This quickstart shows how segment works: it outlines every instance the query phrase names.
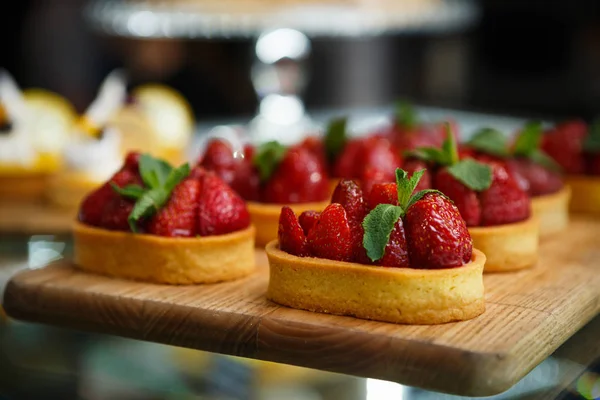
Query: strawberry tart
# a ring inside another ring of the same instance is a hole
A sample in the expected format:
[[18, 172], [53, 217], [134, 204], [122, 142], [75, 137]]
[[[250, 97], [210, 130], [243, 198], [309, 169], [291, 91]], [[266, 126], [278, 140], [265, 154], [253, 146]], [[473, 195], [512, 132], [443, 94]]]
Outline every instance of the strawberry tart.
[[531, 214], [531, 202], [529, 197], [508, 169], [505, 163], [492, 160], [482, 161], [467, 157], [460, 159], [454, 137], [449, 131], [447, 137], [441, 148], [426, 147], [410, 152], [404, 167], [410, 174], [427, 166], [425, 181], [434, 189], [439, 190], [451, 199], [459, 210], [469, 229], [474, 246], [486, 254], [487, 260], [485, 268], [486, 272], [508, 271], [531, 267], [537, 261], [539, 240], [539, 223]]
[[463, 146], [463, 154], [484, 161], [489, 160], [504, 162], [509, 173], [513, 175], [521, 187], [531, 198], [532, 213], [540, 222], [540, 236], [547, 236], [564, 230], [568, 225], [569, 213], [570, 187], [564, 184], [560, 166], [540, 148], [540, 144], [542, 136], [542, 125], [537, 122], [529, 122], [521, 129], [514, 143], [509, 145], [507, 137], [497, 130], [486, 128], [479, 131]]
[[254, 228], [250, 222], [250, 216], [243, 200], [215, 174], [197, 167], [191, 170], [187, 164], [176, 169], [162, 160], [154, 158], [147, 154], [129, 153], [121, 169], [107, 182], [89, 194], [81, 204], [77, 221], [74, 226], [74, 262], [78, 268], [100, 274], [159, 283], [177, 284], [210, 283], [235, 279], [250, 274], [254, 268]]
[[323, 212], [306, 211], [298, 217], [289, 207], [283, 207], [280, 216], [278, 239], [269, 243], [266, 248], [270, 269], [270, 279], [267, 295], [270, 300], [282, 305], [305, 310], [404, 324], [435, 324], [471, 319], [483, 313], [485, 309], [482, 273], [486, 258], [484, 254], [474, 248], [468, 229], [456, 206], [440, 192], [433, 190], [414, 192], [423, 171], [418, 171], [409, 179], [405, 171], [398, 169], [394, 193], [389, 192], [390, 198], [380, 197], [381, 201], [364, 196], [359, 186], [351, 180], [341, 180], [330, 203]]
[[310, 140], [287, 148], [278, 142], [268, 142], [256, 147], [249, 144], [242, 144], [235, 139], [211, 138], [199, 162], [200, 167], [213, 171], [226, 182], [246, 201], [252, 222], [256, 228], [256, 245], [263, 246], [277, 237], [279, 214], [282, 206], [287, 205], [297, 212], [314, 209], [321, 211], [327, 206], [330, 195], [328, 176], [323, 154], [310, 146]]
[[572, 120], [560, 123], [547, 131], [542, 139], [542, 149], [560, 165], [566, 174], [565, 180], [572, 192], [570, 204], [570, 210], [576, 212], [600, 214], [600, 121], [596, 121], [590, 127], [582, 120]]

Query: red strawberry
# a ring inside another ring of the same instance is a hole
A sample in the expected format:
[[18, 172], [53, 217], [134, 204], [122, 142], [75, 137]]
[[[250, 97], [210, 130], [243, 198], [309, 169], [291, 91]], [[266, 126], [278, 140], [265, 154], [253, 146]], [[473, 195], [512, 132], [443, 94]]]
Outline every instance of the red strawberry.
[[382, 139], [381, 137], [368, 137], [365, 142], [364, 147], [359, 159], [353, 161], [357, 167], [363, 169], [367, 167], [387, 174], [389, 181], [395, 181], [395, 169], [401, 166], [402, 162], [399, 151], [386, 139]]
[[472, 241], [466, 225], [458, 209], [450, 200], [438, 194], [428, 194], [408, 208], [404, 221], [404, 225], [411, 267], [416, 268], [425, 268], [429, 269], [459, 267], [470, 261], [472, 254]]
[[216, 139], [211, 141], [208, 145], [203, 155], [201, 156], [200, 165], [209, 170], [218, 171], [225, 169], [233, 169], [234, 165], [236, 162], [230, 145], [225, 141]]
[[303, 147], [296, 146], [289, 149], [275, 172], [265, 184], [262, 195], [262, 200], [267, 203], [286, 204], [294, 204], [298, 203], [322, 201], [328, 198], [330, 192], [328, 179], [326, 171], [326, 167], [317, 156], [310, 151]]
[[[400, 151], [409, 150], [413, 150], [420, 147], [440, 147], [446, 137], [446, 122], [439, 122], [441, 123], [427, 124], [421, 124], [411, 128], [403, 127], [405, 126], [395, 125], [392, 131], [393, 143]], [[457, 141], [458, 141], [458, 127], [455, 121], [450, 120], [451, 130]]]
[[320, 159], [323, 165], [327, 165], [327, 160], [324, 145], [321, 139], [317, 137], [313, 136], [307, 136], [300, 144], [300, 146], [305, 148], [310, 151], [316, 156]]
[[389, 267], [406, 268], [410, 267], [408, 252], [408, 248], [403, 224], [402, 219], [399, 219], [395, 225], [390, 235], [390, 238], [385, 248], [384, 256], [376, 263], [379, 265]]
[[507, 161], [506, 166], [509, 173], [513, 175], [519, 184], [519, 186], [531, 196], [537, 196], [554, 193], [558, 191], [563, 187], [563, 183], [560, 174], [549, 170], [538, 164], [528, 159], [522, 159], [520, 158]]
[[303, 229], [300, 225], [298, 219], [291, 208], [287, 206], [284, 206], [281, 211], [279, 221], [278, 236], [280, 249], [290, 254], [302, 257], [310, 256], [308, 249], [307, 240]]
[[431, 174], [425, 162], [420, 160], [412, 159], [408, 159], [404, 164], [402, 168], [408, 173], [409, 178], [417, 171], [425, 170], [425, 171], [420, 180], [414, 191], [415, 193], [419, 191], [432, 188], [432, 179]]
[[493, 170], [492, 184], [488, 189], [480, 193], [479, 197], [481, 205], [481, 225], [486, 226], [507, 224], [527, 219], [530, 215], [530, 200], [526, 193], [522, 190], [514, 177], [508, 173], [507, 169], [502, 164], [492, 164]]
[[577, 120], [563, 122], [547, 132], [542, 141], [542, 149], [558, 163], [560, 164], [567, 173], [580, 174], [585, 172], [585, 164], [582, 153], [583, 142], [588, 132], [588, 128], [584, 121]]
[[137, 173], [128, 169], [124, 168], [119, 171], [106, 183], [91, 193], [85, 198], [80, 206], [78, 217], [79, 221], [92, 226], [102, 226], [101, 224], [105, 208], [110, 201], [121, 198], [110, 185], [111, 182], [120, 187], [123, 187], [129, 184], [141, 184], [141, 179]]
[[395, 177], [393, 174], [375, 169], [371, 167], [366, 167], [363, 172], [361, 182], [361, 186], [363, 193], [368, 194], [372, 189], [375, 184], [395, 182]]
[[250, 224], [250, 219], [248, 211], [242, 198], [222, 180], [212, 172], [207, 172], [202, 179], [201, 184], [201, 191], [198, 209], [198, 233], [203, 236], [219, 235], [229, 233], [247, 228]]
[[141, 154], [138, 152], [129, 152], [126, 156], [124, 164], [125, 168], [132, 170], [137, 172], [139, 169], [139, 159]]
[[589, 154], [587, 155], [586, 156], [586, 172], [592, 175], [600, 175], [600, 155], [598, 154]]
[[388, 204], [397, 205], [398, 201], [397, 183], [378, 183], [374, 184], [371, 190], [366, 197], [367, 206], [368, 210], [372, 210], [379, 204]]
[[128, 218], [135, 204], [135, 200], [126, 199], [118, 196], [110, 199], [103, 208], [103, 213], [99, 225], [104, 229], [122, 231], [132, 231], [128, 222]]
[[305, 235], [309, 235], [308, 234], [316, 224], [321, 216], [321, 212], [316, 211], [312, 210], [308, 210], [301, 213], [299, 217], [299, 221], [300, 225], [303, 229]]
[[363, 246], [363, 242], [364, 230], [362, 224], [366, 214], [366, 209], [362, 191], [358, 185], [354, 181], [346, 179], [342, 179], [337, 186], [333, 194], [331, 202], [341, 204], [345, 209], [348, 221], [351, 231], [354, 259], [358, 261], [367, 260], [366, 251]]
[[448, 172], [447, 168], [444, 167], [437, 172], [434, 177], [434, 187], [443, 193], [451, 199], [459, 210], [462, 217], [468, 226], [478, 226], [481, 222], [481, 206], [477, 192], [467, 187]]
[[346, 213], [342, 205], [335, 203], [329, 205], [323, 212], [317, 224], [309, 233], [307, 240], [311, 254], [315, 257], [341, 261], [351, 261], [353, 254], [351, 239], [351, 232]]
[[147, 232], [155, 235], [171, 237], [193, 237], [197, 235], [197, 222], [198, 203], [201, 190], [201, 184], [199, 180], [188, 177], [175, 187], [167, 203], [151, 218], [146, 227]]
[[363, 151], [364, 143], [362, 139], [355, 139], [348, 142], [345, 146], [341, 154], [337, 158], [333, 167], [333, 176], [339, 178], [356, 179], [360, 179], [360, 173], [357, 167], [356, 162], [359, 156], [359, 153]]

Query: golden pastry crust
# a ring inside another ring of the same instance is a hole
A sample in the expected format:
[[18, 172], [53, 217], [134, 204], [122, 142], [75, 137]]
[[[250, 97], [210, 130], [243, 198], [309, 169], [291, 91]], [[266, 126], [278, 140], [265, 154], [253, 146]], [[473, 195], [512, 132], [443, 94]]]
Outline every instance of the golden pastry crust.
[[269, 243], [266, 247], [270, 268], [270, 278], [267, 297], [276, 303], [294, 308], [333, 314], [354, 316], [359, 318], [406, 324], [436, 324], [471, 319], [483, 313], [485, 309], [483, 280], [482, 275], [486, 257], [483, 253], [474, 249], [471, 263], [461, 267], [435, 270], [377, 267], [310, 257], [297, 257], [280, 250], [276, 240]]
[[47, 187], [49, 175], [32, 173], [33, 174], [4, 175], [0, 175], [0, 201], [37, 201], [42, 197]]
[[[256, 246], [263, 247], [268, 243], [278, 237], [279, 217], [283, 204], [272, 204], [253, 202], [247, 202], [247, 206], [251, 219], [252, 223], [256, 228]], [[329, 205], [329, 200], [323, 202], [288, 204], [289, 207], [298, 215], [305, 211], [309, 210], [322, 211]]]
[[72, 210], [75, 214], [81, 203], [86, 196], [104, 183], [91, 180], [83, 173], [69, 171], [65, 171], [55, 175], [49, 179], [46, 196], [51, 204], [62, 208]]
[[539, 237], [539, 222], [535, 217], [531, 217], [525, 221], [504, 225], [484, 227], [469, 227], [469, 232], [473, 240], [473, 247], [478, 249], [486, 255], [485, 272], [498, 272], [518, 270], [533, 266], [536, 262], [538, 257]]
[[244, 230], [224, 235], [192, 238], [169, 238], [150, 235], [111, 231], [88, 226], [76, 221], [73, 228], [74, 244], [74, 261], [78, 268], [95, 273], [123, 278], [159, 283], [178, 284], [211, 283], [236, 279], [250, 274], [255, 269], [254, 240], [254, 226]]
[[600, 214], [600, 176], [574, 175], [567, 175], [564, 182], [571, 188], [571, 192], [570, 211], [577, 213], [589, 213]]
[[539, 220], [540, 237], [545, 237], [554, 234], [563, 230], [568, 226], [569, 218], [569, 203], [571, 196], [571, 190], [568, 186], [564, 186], [561, 190], [555, 193], [536, 197], [532, 197], [531, 202], [533, 216]]

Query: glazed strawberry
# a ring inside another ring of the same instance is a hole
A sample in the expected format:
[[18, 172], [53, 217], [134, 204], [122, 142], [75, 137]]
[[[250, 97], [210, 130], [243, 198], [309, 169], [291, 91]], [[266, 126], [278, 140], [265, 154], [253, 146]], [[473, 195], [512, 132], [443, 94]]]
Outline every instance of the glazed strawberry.
[[390, 235], [390, 238], [385, 248], [384, 255], [376, 264], [387, 267], [406, 268], [410, 267], [410, 264], [408, 252], [408, 248], [402, 219], [398, 219]]
[[364, 231], [362, 223], [366, 214], [366, 209], [362, 191], [358, 185], [354, 181], [346, 179], [342, 179], [339, 183], [334, 191], [331, 202], [341, 204], [345, 209], [348, 221], [351, 231], [353, 255], [355, 259], [362, 260], [366, 260], [366, 253], [363, 246], [363, 239]]
[[514, 177], [521, 188], [531, 196], [537, 196], [554, 193], [558, 191], [563, 187], [563, 183], [561, 175], [529, 159], [519, 158], [506, 161], [507, 170]]
[[445, 167], [437, 172], [434, 179], [434, 187], [450, 198], [454, 203], [468, 226], [478, 226], [481, 222], [481, 206], [477, 192], [469, 188], [459, 181], [447, 171], [449, 170]]
[[308, 210], [301, 213], [298, 219], [301, 226], [306, 236], [311, 231], [318, 221], [322, 213], [317, 211], [312, 210]]
[[472, 254], [472, 240], [469, 234], [467, 227], [458, 210], [446, 197], [435, 193], [426, 195], [408, 208], [404, 222], [406, 236], [411, 266], [415, 268], [425, 268], [429, 269], [458, 267], [470, 261]]
[[215, 139], [210, 142], [201, 158], [199, 164], [209, 170], [217, 171], [226, 170], [233, 170], [236, 163], [231, 146], [224, 140]]
[[600, 175], [600, 155], [598, 154], [590, 154], [586, 155], [586, 170], [588, 174], [595, 175]]
[[311, 152], [318, 157], [323, 165], [327, 165], [327, 161], [326, 156], [324, 144], [320, 138], [313, 136], [308, 136], [298, 145], [305, 148]]
[[198, 233], [202, 236], [219, 235], [229, 233], [247, 228], [250, 224], [250, 219], [248, 211], [242, 198], [222, 180], [218, 176], [211, 172], [207, 172], [201, 180], [201, 191], [198, 209]]
[[397, 205], [398, 201], [397, 183], [378, 183], [374, 184], [371, 190], [366, 197], [367, 206], [368, 210], [374, 209], [377, 205], [382, 204], [388, 204]]
[[189, 177], [181, 182], [174, 188], [167, 203], [151, 218], [146, 227], [148, 233], [160, 236], [173, 237], [192, 237], [196, 236], [198, 232], [197, 225], [198, 203], [201, 190], [201, 184], [199, 180]]
[[105, 204], [99, 226], [105, 229], [119, 231], [130, 231], [131, 229], [128, 220], [128, 218], [135, 205], [134, 201], [120, 197], [115, 193], [116, 197], [112, 198]]
[[278, 236], [280, 249], [290, 254], [302, 257], [310, 256], [306, 237], [305, 233], [292, 209], [286, 206], [282, 207], [279, 221]]
[[370, 137], [365, 140], [363, 150], [358, 159], [354, 160], [356, 167], [363, 168], [367, 166], [375, 170], [383, 172], [388, 174], [389, 181], [393, 181], [395, 177], [394, 175], [396, 168], [400, 168], [402, 161], [399, 152], [387, 139], [383, 139], [380, 137]]
[[422, 176], [416, 188], [415, 187], [415, 192], [423, 190], [432, 188], [432, 179], [431, 174], [426, 163], [423, 161], [415, 159], [409, 159], [404, 162], [403, 168], [408, 174], [408, 178], [412, 177], [414, 173], [418, 171], [425, 170], [425, 172]]
[[272, 175], [268, 179], [265, 184], [262, 193], [262, 201], [267, 203], [284, 204], [323, 201], [329, 196], [329, 184], [326, 172], [326, 168], [318, 157], [310, 151], [303, 147], [296, 146], [287, 150], [283, 158]]
[[310, 231], [307, 239], [310, 252], [315, 257], [341, 261], [351, 261], [353, 254], [351, 239], [351, 232], [345, 209], [339, 204], [335, 203], [329, 205], [322, 213], [317, 225]]
[[138, 152], [129, 152], [126, 156], [124, 164], [125, 168], [129, 169], [133, 171], [138, 171], [139, 167], [139, 163], [140, 155], [142, 155]]
[[356, 140], [352, 140], [347, 143], [335, 161], [333, 167], [333, 176], [338, 177], [342, 177], [350, 179], [357, 179], [361, 178], [360, 170], [363, 166], [357, 165], [357, 162], [364, 147], [364, 141], [357, 139]]
[[111, 183], [119, 187], [123, 187], [129, 184], [140, 183], [141, 180], [136, 172], [124, 168], [119, 171], [106, 183], [99, 188], [92, 192], [85, 198], [80, 206], [78, 217], [78, 221], [94, 226], [101, 226], [105, 206], [112, 200], [118, 199], [119, 195], [112, 189]]
[[363, 193], [367, 194], [370, 193], [374, 185], [384, 183], [389, 183], [394, 181], [395, 177], [386, 171], [382, 171], [375, 169], [371, 167], [366, 167], [363, 172], [362, 178], [360, 180]]
[[486, 226], [507, 224], [524, 220], [530, 216], [530, 200], [526, 193], [521, 189], [513, 176], [509, 174], [506, 168], [500, 164], [494, 164], [492, 182], [491, 186], [480, 194], [481, 210], [481, 225]]
[[558, 163], [567, 173], [580, 174], [585, 172], [585, 162], [583, 156], [583, 143], [588, 132], [588, 128], [585, 122], [578, 120], [574, 120], [561, 123], [546, 133], [542, 142], [542, 149]]

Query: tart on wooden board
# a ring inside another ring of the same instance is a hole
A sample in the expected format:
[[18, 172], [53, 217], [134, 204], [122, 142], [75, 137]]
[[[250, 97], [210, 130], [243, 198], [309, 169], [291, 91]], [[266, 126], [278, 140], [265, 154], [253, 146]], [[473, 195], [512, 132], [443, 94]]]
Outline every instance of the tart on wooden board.
[[158, 283], [177, 284], [211, 283], [239, 278], [247, 275], [254, 270], [254, 231], [245, 202], [215, 174], [198, 167], [191, 170], [187, 164], [176, 169], [162, 160], [154, 158], [146, 154], [130, 153], [121, 169], [107, 182], [87, 196], [80, 207], [78, 219], [74, 226], [74, 262], [78, 268], [99, 274]]
[[329, 202], [330, 191], [324, 156], [320, 151], [309, 146], [308, 141], [290, 147], [286, 147], [277, 142], [267, 142], [255, 148], [249, 144], [243, 145], [232, 139], [214, 138], [209, 142], [199, 161], [199, 165], [216, 173], [236, 191], [240, 196], [246, 200], [251, 219], [256, 228], [256, 245], [263, 247], [270, 241], [277, 238], [280, 211], [282, 206], [287, 205], [291, 207], [297, 212], [313, 209], [321, 211]]
[[[417, 324], [436, 324], [473, 318], [484, 312], [485, 306], [482, 274], [486, 258], [483, 253], [473, 248], [468, 229], [458, 210], [447, 197], [434, 190], [421, 191], [411, 195], [424, 171], [416, 172], [410, 180], [404, 171], [398, 170], [395, 192], [364, 195], [357, 184], [349, 180], [342, 180], [336, 189], [330, 205], [322, 212], [305, 212], [298, 217], [288, 206], [281, 210], [278, 238], [266, 246], [270, 269], [270, 278], [267, 297], [277, 303], [291, 307], [310, 311], [352, 316], [394, 323]], [[367, 215], [368, 204], [374, 205]], [[387, 195], [394, 198], [386, 202]]]

